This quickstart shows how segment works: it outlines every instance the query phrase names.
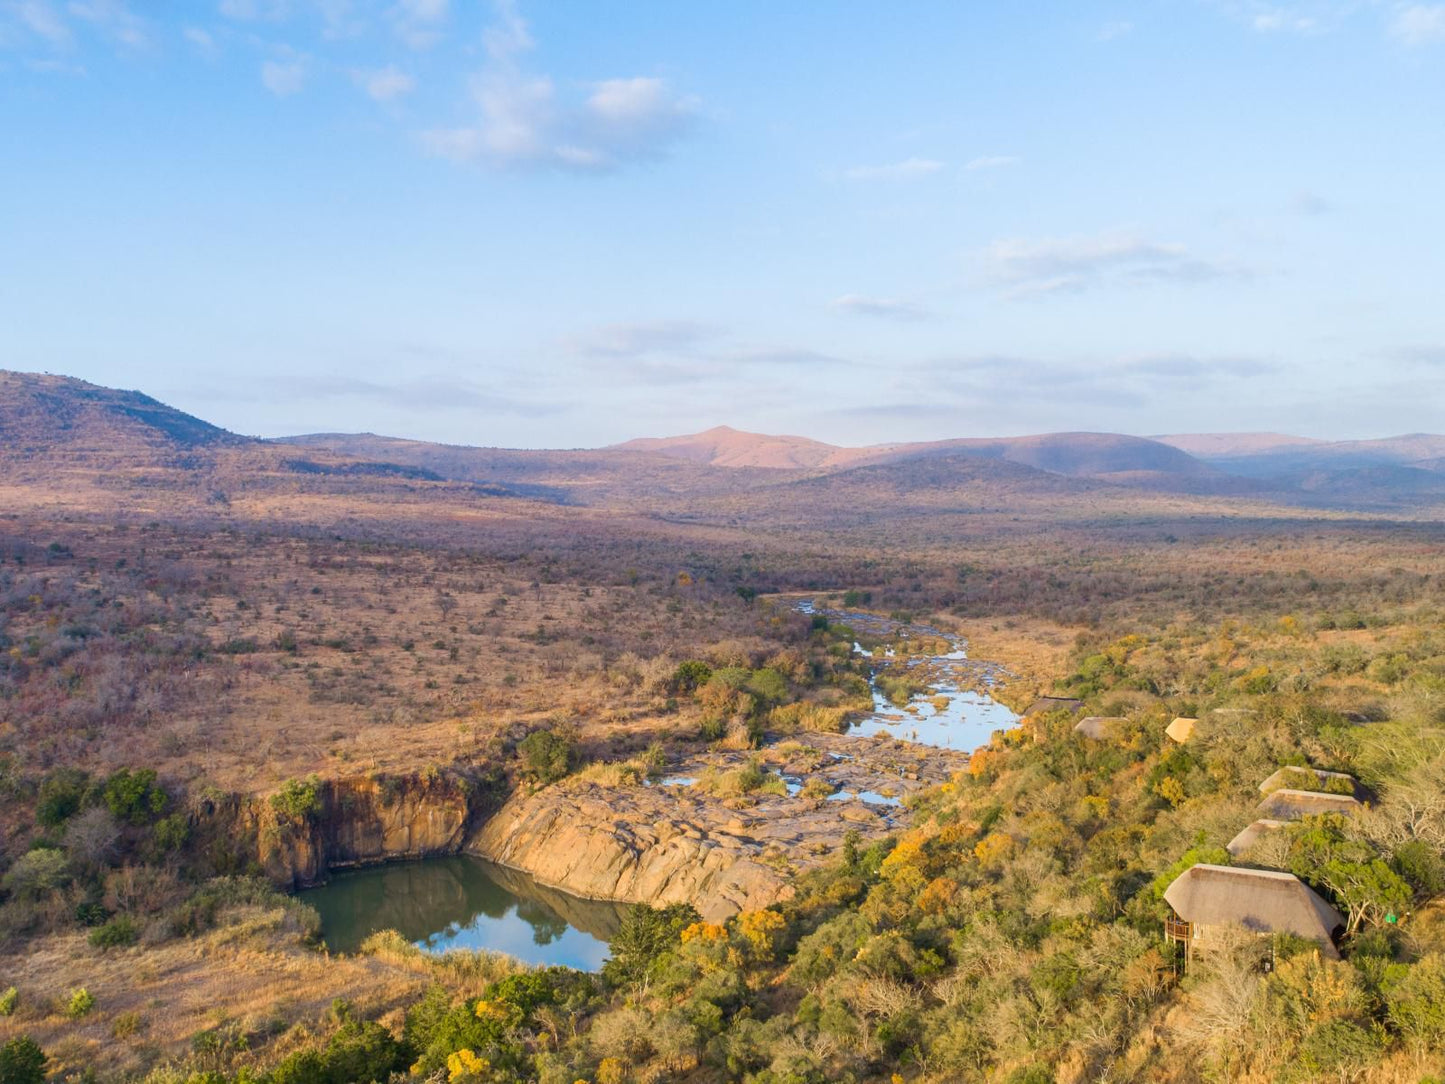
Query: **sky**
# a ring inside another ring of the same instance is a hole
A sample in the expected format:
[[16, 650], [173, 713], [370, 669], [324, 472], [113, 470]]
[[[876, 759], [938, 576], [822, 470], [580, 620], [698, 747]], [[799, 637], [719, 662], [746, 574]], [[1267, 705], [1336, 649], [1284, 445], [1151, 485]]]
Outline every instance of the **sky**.
[[778, 4], [465, 0], [0, 0], [0, 368], [59, 373], [144, 392], [240, 433], [370, 432], [483, 446], [583, 447], [723, 425], [850, 444], [1075, 430], [1162, 433], [1271, 430], [1338, 439], [1445, 430], [1445, 3], [1380, 0], [1204, 0]]

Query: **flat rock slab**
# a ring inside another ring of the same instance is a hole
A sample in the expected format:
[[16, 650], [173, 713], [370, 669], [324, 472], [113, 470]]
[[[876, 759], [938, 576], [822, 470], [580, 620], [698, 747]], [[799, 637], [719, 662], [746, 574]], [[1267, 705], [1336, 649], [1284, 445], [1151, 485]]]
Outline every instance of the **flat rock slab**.
[[676, 776], [699, 777], [742, 767], [755, 755], [797, 788], [819, 778], [836, 792], [831, 798], [756, 793], [719, 798], [696, 786], [633, 785], [612, 787], [575, 778], [511, 800], [480, 829], [468, 848], [498, 863], [525, 871], [540, 881], [582, 897], [654, 904], [691, 903], [710, 921], [721, 920], [741, 910], [762, 908], [792, 895], [797, 873], [833, 860], [850, 830], [874, 840], [906, 827], [912, 815], [902, 804], [888, 804], [945, 781], [968, 764], [964, 754], [893, 740], [810, 734], [760, 751], [707, 751], [670, 768]]

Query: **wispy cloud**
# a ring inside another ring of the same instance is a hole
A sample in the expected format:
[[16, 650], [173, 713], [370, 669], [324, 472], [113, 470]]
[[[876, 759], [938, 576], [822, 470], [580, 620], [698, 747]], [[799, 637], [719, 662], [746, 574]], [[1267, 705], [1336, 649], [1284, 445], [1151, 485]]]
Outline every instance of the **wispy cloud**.
[[1021, 159], [1014, 156], [994, 155], [974, 158], [965, 165], [964, 169], [969, 172], [983, 171], [1011, 167], [1021, 163]]
[[1415, 4], [1403, 8], [1396, 12], [1390, 24], [1390, 33], [1398, 40], [1409, 46], [1421, 46], [1434, 43], [1445, 42], [1445, 4]]
[[1202, 0], [1206, 5], [1219, 11], [1227, 17], [1259, 34], [1268, 35], [1318, 35], [1336, 31], [1354, 15], [1362, 11], [1383, 6], [1380, 0]]
[[364, 70], [353, 72], [353, 77], [358, 86], [373, 100], [382, 103], [391, 102], [412, 92], [416, 85], [415, 79], [394, 65], [390, 65], [384, 68], [373, 70]]
[[660, 352], [686, 350], [718, 337], [721, 329], [700, 322], [685, 320], [664, 320], [647, 322], [609, 324], [591, 330], [568, 341], [570, 347], [580, 353], [597, 357], [635, 358]]
[[461, 127], [430, 129], [419, 134], [427, 152], [457, 161], [481, 163], [500, 168], [551, 168], [583, 172], [605, 172], [629, 163], [659, 158], [690, 129], [697, 117], [698, 101], [674, 92], [664, 79], [644, 76], [606, 79], [591, 83], [583, 100], [574, 104], [563, 101], [550, 77], [525, 72], [520, 60], [534, 45], [526, 25], [511, 0], [498, 0], [496, 20], [483, 37], [489, 58], [489, 66], [472, 80], [471, 97], [478, 119]]
[[740, 370], [748, 370], [760, 376], [764, 373], [783, 374], [834, 367], [851, 367], [854, 363], [842, 357], [796, 345], [758, 344], [734, 341], [726, 328], [687, 319], [601, 325], [563, 341], [563, 346], [583, 361], [584, 372], [604, 371], [610, 380], [643, 385], [676, 386], [713, 383], [728, 387], [737, 381]]
[[895, 299], [871, 297], [853, 294], [848, 294], [833, 300], [832, 307], [841, 312], [851, 315], [887, 319], [908, 322], [915, 322], [926, 319], [930, 314], [922, 307], [912, 302]]
[[1264, 33], [1284, 32], [1303, 33], [1317, 33], [1323, 28], [1316, 18], [1286, 9], [1273, 9], [1255, 13], [1250, 20], [1250, 24], [1254, 30]]
[[74, 18], [91, 25], [121, 45], [133, 49], [145, 48], [150, 44], [150, 38], [143, 21], [128, 8], [124, 0], [72, 0], [67, 9]]
[[1316, 217], [1328, 214], [1334, 210], [1334, 204], [1324, 197], [1314, 192], [1303, 190], [1295, 193], [1291, 199], [1291, 207], [1296, 213], [1307, 216]]
[[1196, 256], [1182, 244], [1155, 242], [1129, 232], [1077, 237], [1033, 239], [1007, 239], [994, 242], [981, 254], [984, 282], [1012, 297], [1021, 297], [1084, 291], [1098, 286], [1161, 283], [1193, 283], [1240, 276], [1242, 270]]
[[285, 19], [291, 12], [290, 0], [220, 0], [218, 11], [226, 18], [244, 22], [257, 21], [279, 21]]
[[22, 30], [43, 40], [52, 46], [66, 46], [72, 41], [72, 34], [62, 15], [48, 0], [12, 0], [0, 6], [0, 12], [9, 15]]
[[307, 67], [304, 60], [299, 58], [287, 60], [267, 60], [262, 63], [260, 71], [260, 80], [267, 90], [278, 97], [287, 97], [295, 94], [303, 89], [307, 75]]
[[182, 31], [184, 39], [202, 53], [208, 56], [214, 56], [218, 51], [217, 44], [213, 35], [204, 29], [196, 27], [187, 27]]
[[1445, 370], [1445, 345], [1426, 345], [1422, 344], [1395, 348], [1384, 352], [1383, 356], [1388, 360], [1407, 365]]
[[441, 40], [450, 15], [450, 0], [398, 0], [392, 11], [393, 26], [398, 38], [413, 49], [427, 49], [435, 45]]
[[842, 175], [845, 179], [858, 182], [912, 180], [937, 174], [945, 168], [942, 162], [925, 158], [912, 157], [892, 164], [851, 167], [843, 171]]
[[[1268, 360], [1248, 357], [1162, 353], [1127, 356], [1055, 358], [1002, 354], [947, 356], [893, 371], [887, 384], [879, 389], [879, 404], [849, 407], [844, 413], [862, 416], [928, 416], [965, 410], [973, 424], [982, 410], [1003, 414], [1016, 412], [1019, 402], [1027, 402], [1035, 425], [1077, 424], [1080, 407], [1100, 412], [1137, 409], [1198, 394], [1219, 394], [1224, 389], [1278, 372], [1279, 366]], [[1047, 424], [1040, 418], [1059, 419]]]
[[410, 380], [385, 382], [338, 374], [328, 375], [287, 375], [191, 389], [189, 393], [199, 398], [229, 402], [284, 403], [308, 402], [319, 403], [340, 400], [364, 401], [415, 410], [436, 411], [456, 411], [461, 410], [528, 415], [543, 415], [557, 412], [564, 408], [555, 399], [532, 401], [498, 393], [493, 386], [467, 379], [447, 376], [421, 376]]

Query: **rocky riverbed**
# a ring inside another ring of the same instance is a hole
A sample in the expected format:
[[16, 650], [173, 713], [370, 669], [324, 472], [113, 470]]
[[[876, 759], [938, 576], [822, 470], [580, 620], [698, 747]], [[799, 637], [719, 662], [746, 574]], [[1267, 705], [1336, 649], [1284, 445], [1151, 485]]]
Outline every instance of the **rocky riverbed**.
[[[514, 796], [479, 832], [469, 848], [499, 864], [523, 870], [540, 881], [584, 897], [665, 904], [689, 901], [711, 921], [788, 898], [797, 873], [835, 859], [849, 830], [874, 840], [908, 824], [907, 796], [945, 781], [968, 764], [966, 755], [902, 741], [810, 734], [754, 752], [712, 750], [673, 765], [669, 776], [651, 785], [609, 786], [571, 779], [532, 794]], [[729, 774], [745, 771], [754, 760], [767, 773], [764, 788], [731, 794]]]

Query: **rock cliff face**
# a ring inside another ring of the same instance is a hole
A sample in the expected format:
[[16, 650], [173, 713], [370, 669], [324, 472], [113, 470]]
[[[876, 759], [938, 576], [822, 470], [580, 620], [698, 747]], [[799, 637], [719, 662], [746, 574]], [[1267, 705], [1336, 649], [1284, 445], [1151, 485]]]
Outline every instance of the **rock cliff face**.
[[635, 808], [620, 808], [616, 790], [592, 786], [564, 792], [555, 788], [532, 797], [516, 796], [484, 825], [470, 848], [499, 864], [523, 870], [542, 882], [585, 897], [654, 904], [691, 903], [709, 920], [717, 921], [741, 910], [762, 908], [793, 894], [783, 875], [760, 861], [766, 845], [756, 837], [756, 824], [732, 814], [725, 823], [700, 828], [709, 818]]
[[[896, 803], [905, 795], [942, 782], [967, 765], [966, 756], [920, 745], [828, 735], [809, 735], [809, 745], [779, 745], [760, 752], [715, 752], [694, 757], [678, 768], [687, 777], [736, 769], [757, 757], [780, 772], [788, 791], [722, 798], [688, 785], [605, 786], [579, 779], [565, 781], [532, 794], [516, 794], [481, 827], [467, 848], [497, 863], [525, 871], [538, 881], [580, 896], [660, 905], [688, 902], [711, 922], [790, 897], [797, 873], [835, 859], [850, 829], [871, 841], [909, 824], [909, 812]], [[825, 780], [832, 799], [802, 796], [804, 780]]]
[[191, 813], [217, 865], [257, 866], [276, 884], [295, 888], [323, 881], [330, 870], [397, 859], [409, 859], [460, 852], [477, 815], [490, 806], [487, 787], [458, 774], [436, 773], [423, 776], [345, 778], [318, 782], [316, 809], [305, 816], [293, 817], [278, 813], [266, 799], [237, 796], [201, 798]]

